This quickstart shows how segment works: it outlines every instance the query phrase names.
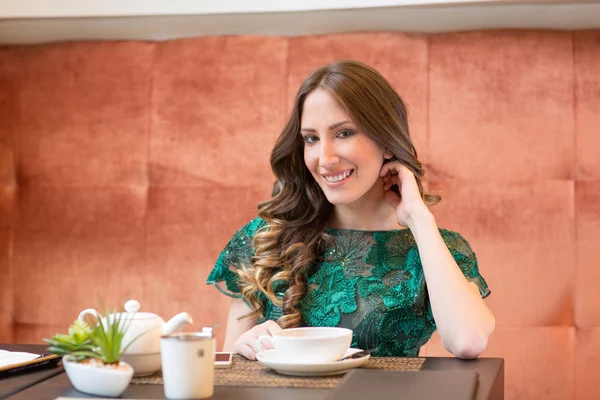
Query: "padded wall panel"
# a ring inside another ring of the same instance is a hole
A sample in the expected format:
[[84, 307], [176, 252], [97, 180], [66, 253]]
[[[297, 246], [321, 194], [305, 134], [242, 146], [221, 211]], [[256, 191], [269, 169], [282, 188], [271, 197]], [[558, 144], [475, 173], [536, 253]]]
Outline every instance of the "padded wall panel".
[[594, 400], [598, 399], [599, 392], [598, 385], [598, 375], [596, 366], [600, 364], [600, 328], [586, 328], [577, 330], [577, 338], [575, 356], [575, 400]]
[[11, 272], [10, 257], [12, 245], [12, 227], [14, 223], [14, 200], [16, 193], [14, 163], [14, 136], [15, 128], [18, 124], [19, 104], [18, 98], [19, 92], [19, 86], [17, 77], [18, 65], [18, 50], [10, 47], [0, 47], [0, 342], [13, 342], [13, 285]]
[[600, 277], [600, 179], [597, 180], [581, 181], [576, 183], [577, 244], [577, 267], [576, 272], [577, 276], [576, 305], [576, 323], [578, 327], [600, 327], [600, 293], [598, 289]]
[[465, 182], [456, 180], [439, 181], [443, 201], [432, 209], [439, 226], [460, 232], [471, 244], [478, 258], [481, 273], [486, 279], [492, 292], [487, 301], [494, 312], [498, 326], [540, 326], [571, 325], [573, 321], [573, 305], [575, 261], [574, 202], [573, 181], [541, 181], [530, 183]]
[[194, 186], [207, 182], [230, 185], [234, 187], [260, 186], [266, 181], [273, 181], [268, 160], [275, 138], [283, 127], [285, 116], [285, 85], [287, 50], [287, 40], [264, 37], [206, 37], [160, 43], [157, 50], [154, 73], [152, 132], [150, 151], [150, 173], [152, 185], [165, 186]]
[[9, 223], [13, 209], [13, 202], [14, 190], [9, 187], [4, 187], [0, 186], [0, 343], [9, 343], [13, 341], [13, 282], [11, 270], [11, 262], [12, 234], [11, 227]]
[[20, 122], [15, 136], [18, 150], [18, 166], [17, 175], [20, 184], [107, 186], [130, 184], [147, 185], [147, 166], [148, 138], [150, 119], [150, 76], [154, 44], [141, 42], [101, 42], [97, 43], [71, 43], [30, 47], [25, 49], [20, 60]]
[[430, 90], [429, 97], [431, 173], [436, 177], [464, 179], [487, 182], [491, 180], [513, 182], [533, 181], [539, 179], [572, 179], [574, 167], [573, 74], [573, 47], [570, 33], [538, 31], [493, 31], [435, 35], [431, 37], [430, 56]]
[[575, 83], [575, 118], [577, 134], [576, 142], [577, 146], [577, 173], [578, 179], [600, 179], [600, 75], [597, 70], [600, 63], [600, 31], [583, 31], [574, 33], [575, 52], [574, 61], [576, 78]]
[[22, 188], [18, 204], [19, 218], [14, 240], [13, 269], [14, 281], [20, 289], [14, 291], [15, 311], [15, 322], [26, 324], [63, 324], [66, 328], [84, 308], [99, 307], [100, 298], [108, 307], [120, 307], [129, 297], [144, 300], [142, 280], [145, 255], [145, 232], [146, 190], [127, 187], [119, 188], [96, 188], [37, 186]]
[[[35, 344], [46, 344], [43, 339], [52, 337], [58, 333], [67, 333], [67, 331], [65, 323], [59, 324], [37, 323], [20, 323], [18, 322], [13, 324], [14, 337], [17, 338], [17, 343]], [[76, 315], [71, 318], [73, 320], [78, 316]]]
[[12, 185], [15, 183], [14, 158], [14, 148], [15, 132], [20, 123], [18, 118], [20, 110], [19, 92], [20, 90], [18, 75], [18, 68], [20, 60], [19, 56], [19, 52], [16, 48], [6, 47], [0, 47], [0, 186], [7, 185]]

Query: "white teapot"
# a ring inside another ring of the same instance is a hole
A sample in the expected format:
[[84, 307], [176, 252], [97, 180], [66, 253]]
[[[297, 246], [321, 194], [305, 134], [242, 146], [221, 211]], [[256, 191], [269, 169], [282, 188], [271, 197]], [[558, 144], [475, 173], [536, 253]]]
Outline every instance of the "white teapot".
[[[140, 308], [140, 303], [135, 300], [130, 300], [125, 303], [124, 307], [126, 312], [117, 314], [122, 320], [131, 320], [129, 327], [123, 338], [121, 349], [125, 348], [132, 340], [133, 342], [122, 355], [121, 359], [133, 367], [135, 376], [143, 376], [153, 374], [161, 368], [161, 336], [181, 331], [185, 325], [193, 323], [191, 316], [185, 312], [179, 313], [166, 322], [162, 318], [155, 314], [146, 312], [137, 312]], [[99, 313], [94, 309], [86, 309], [79, 314], [78, 319], [82, 321], [85, 315], [90, 314], [97, 318]]]

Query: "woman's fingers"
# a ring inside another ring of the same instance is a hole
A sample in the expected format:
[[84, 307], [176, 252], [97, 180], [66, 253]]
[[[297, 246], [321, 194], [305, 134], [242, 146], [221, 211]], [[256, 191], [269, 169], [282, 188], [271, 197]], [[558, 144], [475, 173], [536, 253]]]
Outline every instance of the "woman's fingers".
[[402, 187], [406, 189], [410, 192], [418, 192], [418, 187], [414, 173], [400, 162], [395, 161], [393, 162], [384, 163], [380, 172], [380, 176], [384, 177], [390, 174], [390, 177], [384, 180], [386, 189], [387, 190], [394, 184]]
[[238, 353], [250, 360], [256, 360], [256, 352], [254, 348], [249, 345], [245, 343], [241, 344], [238, 349]]
[[274, 321], [267, 321], [264, 323], [256, 326], [239, 337], [237, 345], [238, 352], [249, 359], [254, 360], [256, 352], [266, 349], [267, 350], [273, 348], [272, 344], [268, 341], [264, 340], [261, 344], [262, 348], [258, 348], [256, 343], [259, 337], [264, 336], [272, 336], [272, 334], [282, 330], [282, 328]]
[[397, 169], [397, 175], [401, 181], [404, 181], [411, 180], [416, 182], [416, 179], [412, 171], [407, 168], [407, 167], [403, 165], [399, 165], [401, 166]]
[[388, 190], [394, 185], [398, 185], [399, 187], [400, 181], [398, 175], [392, 175], [386, 180], [384, 180], [384, 190]]
[[267, 333], [271, 335], [278, 332], [282, 330], [282, 329], [277, 322], [270, 320], [269, 320], [262, 324], [264, 327]]
[[[276, 333], [282, 330], [282, 328], [274, 321], [269, 320], [262, 324], [264, 329], [264, 334], [271, 336], [275, 333]], [[263, 341], [263, 346], [266, 350], [274, 348], [271, 342], [269, 341]], [[256, 349], [260, 351], [262, 349]]]
[[404, 167], [398, 162], [388, 162], [382, 166], [380, 173], [380, 177], [382, 177], [384, 184], [384, 190], [389, 190], [391, 186], [399, 184], [398, 175], [398, 169]]
[[261, 348], [257, 348], [257, 339], [261, 336], [272, 336], [273, 334], [282, 330], [282, 328], [274, 321], [269, 320], [259, 325], [254, 326], [254, 327], [240, 336], [235, 344], [235, 351], [250, 360], [256, 360], [256, 353], [264, 349], [267, 350], [273, 348], [272, 344], [266, 340], [261, 341]]
[[397, 173], [398, 168], [402, 166], [401, 162], [395, 161], [391, 161], [393, 162], [388, 162], [384, 164], [383, 165], [380, 172], [380, 176], [382, 177], [388, 173], [393, 174]]
[[257, 349], [258, 351], [274, 349], [274, 347], [271, 342], [265, 341], [264, 341], [261, 343], [262, 347], [261, 349]]
[[380, 171], [380, 177], [383, 177], [389, 174], [391, 176], [400, 176], [401, 180], [408, 178], [411, 176], [414, 178], [414, 174], [404, 165], [397, 161], [385, 163], [382, 167]]

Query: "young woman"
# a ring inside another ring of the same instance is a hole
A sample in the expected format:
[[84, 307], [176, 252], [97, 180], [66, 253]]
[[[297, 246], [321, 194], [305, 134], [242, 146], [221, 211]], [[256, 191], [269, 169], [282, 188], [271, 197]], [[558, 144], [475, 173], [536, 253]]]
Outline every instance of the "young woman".
[[446, 349], [459, 358], [475, 358], [484, 350], [496, 321], [483, 300], [490, 292], [478, 269], [476, 257], [466, 240], [458, 233], [438, 228], [429, 207], [440, 201], [439, 196], [424, 193], [421, 181], [424, 172], [409, 134], [406, 108], [401, 98], [378, 72], [359, 62], [341, 61], [319, 68], [309, 75], [299, 89], [291, 115], [271, 154], [271, 166], [276, 178], [272, 199], [258, 206], [258, 217], [237, 232], [223, 251], [207, 281], [232, 298], [224, 348], [255, 360], [257, 337], [286, 328], [304, 326], [339, 326], [353, 329], [353, 347], [371, 350], [375, 356], [416, 356], [437, 328]]

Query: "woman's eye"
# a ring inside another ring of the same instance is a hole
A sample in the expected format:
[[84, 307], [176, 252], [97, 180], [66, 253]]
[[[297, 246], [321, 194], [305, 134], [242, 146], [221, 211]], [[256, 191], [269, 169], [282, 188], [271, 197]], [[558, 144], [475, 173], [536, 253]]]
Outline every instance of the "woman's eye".
[[304, 136], [304, 141], [307, 143], [313, 143], [317, 141], [318, 141], [318, 137], [317, 137], [313, 135], [308, 135]]
[[350, 136], [355, 133], [354, 132], [353, 130], [343, 130], [339, 132], [337, 136], [342, 138]]

